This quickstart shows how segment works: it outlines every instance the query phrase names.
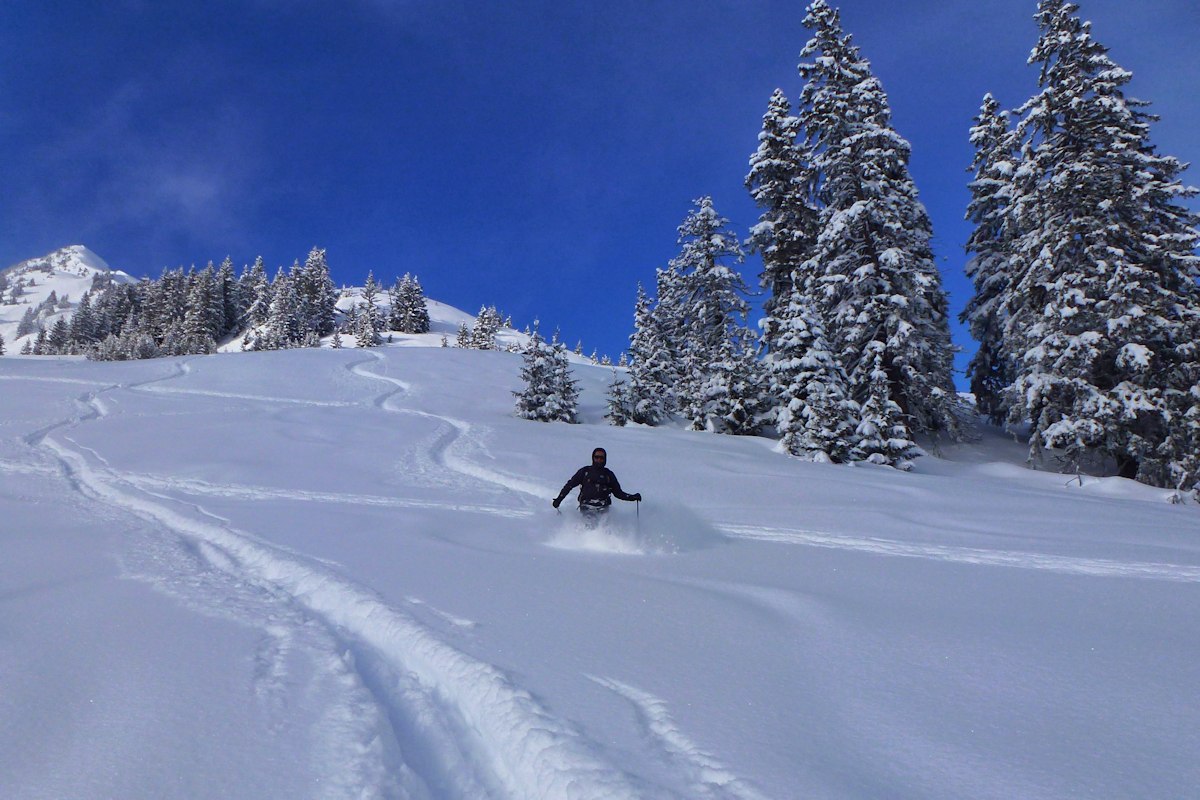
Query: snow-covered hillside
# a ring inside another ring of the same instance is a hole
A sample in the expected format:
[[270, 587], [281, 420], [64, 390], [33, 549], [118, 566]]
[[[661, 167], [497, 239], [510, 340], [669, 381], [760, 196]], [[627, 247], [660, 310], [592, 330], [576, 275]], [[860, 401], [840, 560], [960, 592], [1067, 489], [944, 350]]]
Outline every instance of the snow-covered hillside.
[[[601, 424], [607, 369], [580, 365], [584, 425], [527, 423], [512, 416], [519, 355], [413, 345], [407, 340], [373, 350], [310, 349], [105, 363], [58, 357], [0, 359], [0, 797], [773, 798], [950, 798], [1191, 797], [1200, 785], [1200, 734], [1193, 695], [1200, 682], [1200, 511], [1164, 502], [1165, 492], [1117, 479], [1075, 481], [1018, 467], [1024, 451], [996, 437], [920, 459], [913, 472], [801, 462], [779, 454], [769, 440]], [[558, 515], [549, 501], [598, 444], [625, 488], [646, 496], [640, 507], [619, 502], [603, 532], [580, 528], [569, 500]]]
[[[0, 333], [3, 337], [8, 354], [19, 353], [22, 346], [35, 338], [36, 331], [20, 337], [16, 335], [23, 316], [32, 308], [40, 326], [48, 330], [61, 318], [69, 320], [83, 294], [92, 289], [96, 276], [107, 274], [115, 282], [132, 284], [136, 280], [124, 272], [111, 269], [105, 261], [84, 246], [75, 245], [62, 248], [47, 255], [21, 262], [0, 272]], [[52, 294], [57, 302], [47, 303]]]

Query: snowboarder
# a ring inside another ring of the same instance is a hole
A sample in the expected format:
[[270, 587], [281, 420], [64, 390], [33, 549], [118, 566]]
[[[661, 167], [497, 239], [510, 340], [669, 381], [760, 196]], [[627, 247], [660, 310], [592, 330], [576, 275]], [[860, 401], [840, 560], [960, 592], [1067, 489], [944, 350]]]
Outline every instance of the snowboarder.
[[614, 473], [606, 467], [607, 454], [604, 448], [597, 447], [592, 451], [592, 465], [580, 468], [565, 484], [559, 494], [552, 502], [553, 508], [558, 509], [562, 501], [574, 487], [579, 486], [579, 509], [589, 527], [594, 527], [609, 509], [613, 495], [622, 500], [640, 502], [642, 498], [640, 493], [629, 494], [622, 490]]

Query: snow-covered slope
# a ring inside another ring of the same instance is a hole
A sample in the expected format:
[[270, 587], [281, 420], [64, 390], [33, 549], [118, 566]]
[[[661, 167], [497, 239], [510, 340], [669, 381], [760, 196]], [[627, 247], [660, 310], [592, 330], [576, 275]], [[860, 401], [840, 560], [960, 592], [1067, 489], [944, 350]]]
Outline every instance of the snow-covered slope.
[[[1191, 797], [1200, 783], [1200, 734], [1193, 695], [1200, 682], [1200, 515], [1194, 505], [1169, 506], [1161, 492], [1118, 479], [1077, 483], [1008, 463], [1003, 439], [985, 439], [918, 462], [914, 472], [805, 463], [778, 454], [770, 441], [661, 429], [603, 427], [600, 417], [609, 370], [581, 365], [585, 425], [539, 424], [512, 416], [520, 358], [516, 354], [394, 345], [373, 350], [314, 349], [113, 363], [54, 358], [0, 359], [0, 797], [825, 798]], [[559, 516], [548, 502], [595, 445], [604, 445], [623, 487], [646, 496], [640, 508], [618, 502], [605, 531], [581, 529], [568, 500]]]
[[[8, 286], [0, 292], [0, 333], [3, 337], [8, 355], [18, 353], [25, 342], [35, 337], [33, 333], [19, 339], [16, 334], [21, 318], [29, 308], [38, 309], [53, 293], [60, 303], [39, 317], [40, 324], [48, 330], [60, 317], [69, 320], [82, 295], [92, 288], [95, 277], [107, 272], [115, 282], [135, 282], [134, 278], [118, 270], [111, 270], [104, 260], [81, 244], [62, 248], [47, 255], [22, 262], [0, 272]], [[13, 286], [21, 286], [15, 303], [10, 302]]]

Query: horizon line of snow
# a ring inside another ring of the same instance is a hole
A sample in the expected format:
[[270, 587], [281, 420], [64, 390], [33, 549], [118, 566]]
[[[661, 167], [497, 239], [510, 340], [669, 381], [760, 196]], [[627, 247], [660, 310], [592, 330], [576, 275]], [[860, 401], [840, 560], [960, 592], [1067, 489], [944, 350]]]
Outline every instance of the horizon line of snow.
[[865, 552], [889, 556], [925, 559], [984, 566], [996, 566], [1049, 571], [1083, 576], [1137, 578], [1178, 582], [1200, 582], [1200, 566], [1147, 562], [1124, 562], [1106, 559], [1068, 556], [1017, 551], [997, 551], [949, 545], [923, 544], [884, 539], [843, 536], [821, 531], [730, 525], [718, 525], [719, 530], [737, 538]]

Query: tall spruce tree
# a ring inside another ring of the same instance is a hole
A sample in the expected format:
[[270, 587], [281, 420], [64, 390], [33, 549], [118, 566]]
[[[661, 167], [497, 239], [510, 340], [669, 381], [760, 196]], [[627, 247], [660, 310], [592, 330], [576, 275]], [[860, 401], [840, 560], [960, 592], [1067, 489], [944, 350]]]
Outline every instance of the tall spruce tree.
[[425, 298], [419, 280], [407, 273], [388, 291], [391, 304], [389, 322], [391, 329], [404, 333], [413, 334], [427, 333], [430, 329], [430, 319]]
[[763, 119], [758, 148], [750, 159], [750, 170], [745, 182], [755, 202], [762, 210], [758, 223], [752, 229], [748, 244], [752, 252], [760, 253], [763, 265], [759, 283], [767, 293], [762, 306], [763, 315], [761, 344], [769, 361], [777, 348], [780, 335], [779, 321], [793, 294], [795, 271], [806, 259], [816, 240], [818, 213], [811, 199], [811, 169], [804, 161], [797, 141], [801, 121], [792, 114], [789, 101], [781, 89], [775, 89]]
[[523, 351], [521, 377], [524, 383], [523, 390], [513, 393], [516, 398], [516, 415], [525, 419], [548, 422], [558, 421], [572, 423], [576, 421], [578, 394], [578, 386], [571, 377], [565, 347], [556, 340], [547, 343], [541, 336], [536, 325]]
[[325, 249], [314, 247], [307, 256], [303, 267], [293, 266], [293, 279], [298, 305], [299, 323], [302, 333], [312, 332], [320, 336], [331, 335], [335, 326], [336, 305], [338, 297], [337, 289], [330, 276]]
[[839, 463], [850, 460], [854, 456], [855, 432], [860, 420], [860, 408], [849, 396], [845, 373], [829, 345], [819, 318], [803, 293], [795, 291], [787, 307], [778, 311], [779, 329], [776, 350], [767, 367], [774, 379], [773, 401], [779, 406], [774, 418], [777, 431], [787, 452], [795, 456]]
[[59, 317], [52, 326], [44, 348], [44, 354], [65, 354], [69, 352], [69, 330], [67, 321], [63, 317]]
[[483, 350], [493, 350], [497, 348], [496, 336], [502, 325], [502, 319], [495, 306], [481, 306], [471, 333], [470, 347]]
[[88, 346], [97, 340], [97, 319], [91, 303], [91, 292], [84, 292], [69, 324], [69, 330], [68, 337], [75, 352], [80, 353], [84, 352]]
[[877, 372], [880, 367], [887, 376], [887, 398], [901, 409], [899, 424], [919, 433], [943, 431], [958, 436], [953, 407], [952, 357], [946, 300], [931, 249], [931, 225], [908, 170], [910, 145], [891, 128], [891, 110], [881, 84], [841, 26], [839, 14], [823, 0], [814, 0], [803, 23], [814, 32], [801, 54], [800, 74], [805, 81], [798, 112], [804, 139], [802, 159], [814, 169], [813, 184], [820, 207], [818, 237], [799, 278], [817, 288], [818, 310], [837, 355], [846, 369], [853, 397], [863, 402], [878, 389]]
[[232, 259], [227, 255], [219, 267], [216, 274], [216, 290], [221, 300], [221, 323], [218, 338], [236, 332], [240, 326], [243, 304], [241, 297], [241, 286], [237, 279]]
[[758, 433], [761, 427], [763, 373], [756, 355], [753, 335], [747, 328], [738, 328], [729, 332], [720, 344], [716, 360], [710, 364], [700, 391], [702, 427], [710, 432], [737, 435], [753, 435]]
[[281, 267], [278, 271], [272, 285], [270, 306], [264, 329], [254, 340], [252, 349], [281, 349], [299, 346], [302, 335], [299, 319], [299, 303], [295, 287], [293, 276], [284, 273]]
[[976, 225], [965, 247], [970, 256], [964, 272], [973, 282], [975, 291], [960, 316], [961, 321], [968, 324], [971, 335], [980, 344], [966, 369], [978, 411], [994, 423], [1002, 423], [1006, 417], [1005, 392], [1012, 381], [1014, 356], [1005, 350], [1004, 329], [1014, 256], [1013, 245], [1017, 232], [1011, 210], [1018, 155], [1018, 138], [1009, 123], [1009, 115], [992, 95], [986, 94], [969, 138], [976, 152], [972, 166], [974, 178], [970, 185], [972, 198], [965, 217]]
[[614, 370], [613, 379], [609, 387], [606, 399], [606, 409], [605, 418], [614, 426], [622, 427], [628, 424], [632, 419], [634, 408], [634, 404], [630, 388], [629, 381]]
[[[748, 291], [736, 266], [742, 262], [743, 254], [739, 240], [727, 227], [729, 221], [716, 213], [711, 196], [694, 200], [694, 207], [679, 228], [680, 254], [671, 262], [670, 270], [678, 276], [679, 287], [672, 289], [668, 304], [673, 307], [675, 333], [678, 337], [681, 370], [679, 392], [681, 411], [695, 430], [706, 428], [705, 387], [711, 375], [711, 365], [719, 363], [727, 351], [730, 337], [740, 336], [739, 323], [744, 321], [749, 306], [743, 296]], [[660, 305], [665, 302], [660, 294]]]
[[1179, 182], [1183, 166], [1177, 159], [1157, 154], [1149, 139], [1151, 115], [1142, 110], [1148, 104], [1124, 96], [1132, 74], [1115, 64], [1078, 15], [1078, 5], [1064, 0], [1040, 0], [1036, 17], [1041, 33], [1029, 62], [1038, 65], [1041, 91], [1019, 108], [1024, 182], [1019, 182], [1012, 203], [1019, 233], [1005, 335], [1007, 352], [1023, 354], [1009, 393], [1011, 422], [1029, 422], [1031, 459], [1054, 447], [1074, 466], [1094, 452], [1113, 459], [1120, 475], [1163, 486], [1195, 481], [1193, 445], [1185, 419], [1196, 414], [1195, 386], [1200, 379], [1200, 302], [1197, 219], [1180, 201], [1197, 193]]
[[28, 307], [25, 311], [17, 326], [16, 337], [20, 338], [28, 335], [34, 333], [37, 328], [37, 321], [33, 307]]
[[871, 357], [873, 366], [869, 378], [867, 397], [862, 405], [859, 425], [856, 430], [857, 442], [854, 449], [856, 459], [893, 467], [906, 471], [911, 469], [911, 462], [919, 453], [910, 438], [907, 427], [904, 423], [902, 410], [891, 398], [890, 378], [885, 368], [883, 348], [875, 347]]
[[357, 326], [354, 332], [359, 347], [374, 347], [380, 343], [379, 333], [383, 326], [382, 314], [377, 304], [380, 291], [380, 287], [374, 279], [373, 272], [369, 272], [361, 296], [363, 301], [359, 308], [357, 319]]
[[669, 416], [674, 395], [674, 365], [671, 352], [649, 298], [639, 282], [634, 317], [634, 331], [630, 338], [628, 391], [630, 408], [628, 417], [638, 424], [657, 425]]
[[248, 271], [244, 272], [240, 280], [241, 288], [240, 294], [245, 305], [243, 323], [251, 327], [256, 327], [264, 324], [268, 318], [272, 296], [271, 282], [266, 273], [263, 257], [258, 256]]
[[550, 343], [553, 353], [553, 367], [554, 383], [556, 391], [552, 399], [551, 410], [558, 420], [574, 424], [577, 420], [577, 413], [580, 391], [578, 381], [573, 378], [566, 346], [559, 339], [557, 330]]

